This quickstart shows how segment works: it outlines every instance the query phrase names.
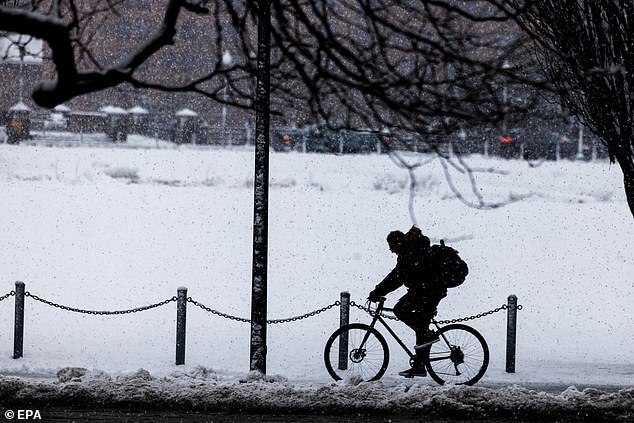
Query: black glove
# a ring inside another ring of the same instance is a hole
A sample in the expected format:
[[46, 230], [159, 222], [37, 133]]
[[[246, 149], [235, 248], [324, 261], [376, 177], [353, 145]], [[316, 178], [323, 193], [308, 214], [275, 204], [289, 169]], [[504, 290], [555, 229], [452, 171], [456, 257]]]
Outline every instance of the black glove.
[[378, 294], [375, 290], [374, 290], [369, 293], [368, 300], [372, 302], [378, 302], [380, 301], [382, 296]]

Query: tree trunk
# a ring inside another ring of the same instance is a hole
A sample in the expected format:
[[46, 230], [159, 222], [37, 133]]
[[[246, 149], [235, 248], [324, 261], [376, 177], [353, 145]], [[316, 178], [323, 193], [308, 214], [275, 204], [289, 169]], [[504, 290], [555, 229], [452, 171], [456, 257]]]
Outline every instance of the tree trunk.
[[626, 157], [625, 159], [619, 161], [624, 177], [624, 187], [629, 208], [634, 218], [634, 163]]

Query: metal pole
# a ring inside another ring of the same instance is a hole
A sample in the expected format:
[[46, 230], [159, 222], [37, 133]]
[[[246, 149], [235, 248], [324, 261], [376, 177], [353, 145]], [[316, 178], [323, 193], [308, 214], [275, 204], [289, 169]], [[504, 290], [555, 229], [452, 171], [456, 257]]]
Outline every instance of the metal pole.
[[186, 314], [187, 292], [187, 287], [179, 287], [177, 291], [177, 316], [176, 339], [176, 365], [181, 365], [185, 364], [186, 329]]
[[506, 373], [515, 373], [516, 351], [516, 340], [517, 318], [517, 305], [518, 301], [516, 295], [511, 295], [508, 297], [507, 320], [507, 337], [506, 360]]
[[16, 280], [15, 287], [15, 311], [14, 334], [14, 351], [13, 358], [15, 359], [23, 357], [23, 343], [24, 321], [24, 313], [25, 283]]
[[267, 334], [267, 280], [268, 238], [269, 160], [270, 96], [270, 64], [271, 4], [270, 0], [260, 0], [257, 3], [258, 29], [256, 104], [254, 199], [253, 242], [251, 319], [250, 360], [250, 369], [266, 374]]
[[[348, 333], [344, 331], [341, 335], [339, 339], [339, 351], [338, 368], [341, 370], [347, 370], [348, 350]], [[345, 291], [341, 292], [340, 309], [340, 327], [342, 327], [349, 324], [350, 302], [350, 293]]]
[[22, 43], [22, 36], [19, 40], [20, 45], [18, 47], [20, 55], [19, 74], [19, 101], [21, 102], [23, 101], [24, 81], [24, 57], [26, 53], [26, 47]]
[[227, 104], [226, 106], [227, 98], [227, 89], [228, 81], [225, 75], [225, 85], [223, 89], [223, 98], [224, 102], [222, 106], [221, 119], [221, 123], [223, 142], [223, 146], [226, 148], [228, 144], [227, 139], [226, 133], [227, 111]]
[[584, 159], [584, 147], [583, 143], [584, 135], [584, 128], [583, 124], [579, 121], [578, 132], [578, 141], [577, 154], [576, 159], [580, 160]]

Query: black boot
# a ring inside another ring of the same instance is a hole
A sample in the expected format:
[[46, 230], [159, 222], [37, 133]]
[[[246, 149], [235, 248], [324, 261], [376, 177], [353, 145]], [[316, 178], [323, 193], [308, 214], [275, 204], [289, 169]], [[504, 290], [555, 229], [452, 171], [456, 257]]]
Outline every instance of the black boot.
[[399, 375], [405, 377], [409, 378], [418, 377], [426, 377], [427, 373], [422, 359], [422, 351], [417, 351], [415, 356], [410, 362], [412, 368], [399, 372]]
[[412, 367], [409, 369], [399, 372], [399, 375], [407, 378], [420, 377], [426, 377], [427, 373], [423, 365], [419, 367]]

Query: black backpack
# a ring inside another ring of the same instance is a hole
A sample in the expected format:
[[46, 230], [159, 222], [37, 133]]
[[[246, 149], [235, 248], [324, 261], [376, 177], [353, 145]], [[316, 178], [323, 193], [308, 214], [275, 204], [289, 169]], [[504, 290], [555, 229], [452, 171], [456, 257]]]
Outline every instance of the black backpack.
[[439, 286], [447, 288], [453, 288], [461, 285], [464, 281], [468, 273], [468, 266], [460, 257], [455, 249], [445, 245], [442, 239], [439, 244], [431, 245], [431, 257], [432, 271], [435, 279]]

